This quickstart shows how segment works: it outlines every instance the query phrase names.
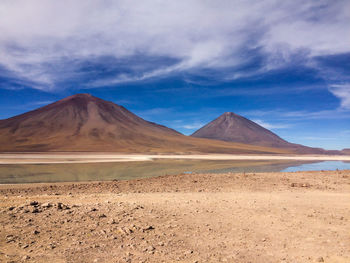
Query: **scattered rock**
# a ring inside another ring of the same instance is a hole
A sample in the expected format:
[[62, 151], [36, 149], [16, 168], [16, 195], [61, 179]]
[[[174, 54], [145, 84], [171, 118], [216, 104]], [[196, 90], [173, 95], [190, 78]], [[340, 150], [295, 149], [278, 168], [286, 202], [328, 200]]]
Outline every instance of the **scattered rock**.
[[30, 259], [31, 258], [27, 255], [26, 255], [22, 257], [22, 260], [25, 261]]
[[154, 251], [155, 249], [156, 248], [152, 246], [148, 246], [146, 249], [146, 251]]
[[317, 257], [317, 262], [324, 262], [324, 261], [323, 257], [319, 257], [318, 259]]
[[32, 213], [40, 213], [40, 210], [39, 209], [35, 207], [35, 208], [32, 209]]
[[142, 230], [145, 231], [143, 232], [148, 231], [156, 229], [154, 227], [150, 225], [151, 226], [148, 226]]
[[110, 224], [117, 224], [117, 221], [115, 219], [111, 219], [107, 222]]
[[39, 203], [36, 201], [31, 201], [30, 204], [32, 206], [37, 206]]
[[49, 244], [47, 248], [52, 249], [56, 248], [56, 245], [52, 243], [50, 244]]
[[50, 203], [44, 203], [40, 206], [44, 208], [48, 208], [52, 207], [52, 204]]

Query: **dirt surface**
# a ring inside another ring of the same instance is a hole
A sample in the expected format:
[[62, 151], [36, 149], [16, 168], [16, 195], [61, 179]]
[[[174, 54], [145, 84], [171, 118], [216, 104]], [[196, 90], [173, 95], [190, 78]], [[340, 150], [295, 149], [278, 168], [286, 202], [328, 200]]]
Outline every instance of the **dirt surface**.
[[350, 242], [350, 171], [329, 171], [321, 172], [235, 174], [188, 174], [127, 181], [18, 185], [0, 185], [0, 262], [294, 262], [350, 262], [349, 246]]

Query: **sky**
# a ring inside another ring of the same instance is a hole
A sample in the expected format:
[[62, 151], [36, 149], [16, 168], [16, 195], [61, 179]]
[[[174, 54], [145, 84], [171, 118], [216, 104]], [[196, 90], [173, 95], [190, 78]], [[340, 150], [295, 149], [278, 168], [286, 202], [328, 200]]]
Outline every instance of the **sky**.
[[0, 0], [0, 120], [38, 108], [75, 93], [88, 93], [121, 105], [147, 120], [168, 126], [188, 135], [225, 112], [234, 112], [250, 119], [271, 130], [290, 142], [328, 149], [350, 148], [350, 0], [314, 0], [215, 0], [145, 0], [141, 1], [119, 0]]

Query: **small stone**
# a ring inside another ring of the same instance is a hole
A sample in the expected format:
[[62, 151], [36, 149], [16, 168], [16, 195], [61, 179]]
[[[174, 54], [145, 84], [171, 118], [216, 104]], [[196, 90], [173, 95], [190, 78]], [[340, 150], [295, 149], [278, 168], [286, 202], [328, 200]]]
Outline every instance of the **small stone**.
[[35, 235], [39, 234], [40, 232], [38, 230], [34, 230], [33, 233]]
[[11, 211], [15, 209], [14, 205], [13, 207], [12, 205], [11, 208], [10, 206], [8, 210]]
[[52, 207], [52, 204], [50, 203], [44, 203], [40, 206], [44, 208], [48, 208]]
[[151, 246], [149, 246], [149, 248], [148, 246], [146, 250], [149, 251], [154, 251], [155, 249], [155, 247]]
[[319, 257], [318, 259], [317, 257], [317, 262], [324, 262], [324, 261], [323, 257]]
[[37, 206], [39, 203], [36, 201], [31, 201], [30, 204], [32, 206]]
[[52, 249], [56, 248], [56, 245], [51, 243], [51, 244], [48, 245], [47, 248]]
[[57, 209], [60, 210], [69, 210], [70, 208], [68, 206], [61, 203], [57, 203]]
[[108, 223], [111, 224], [117, 224], [117, 220], [116, 222], [115, 219], [111, 219], [111, 221], [110, 219]]
[[144, 231], [148, 231], [156, 229], [152, 226], [147, 226], [147, 227], [142, 230]]
[[27, 255], [26, 255], [22, 257], [22, 260], [29, 260], [31, 258]]
[[108, 217], [104, 214], [101, 214], [100, 213], [99, 218], [105, 218]]
[[32, 213], [39, 213], [41, 211], [37, 208], [34, 208], [32, 211]]

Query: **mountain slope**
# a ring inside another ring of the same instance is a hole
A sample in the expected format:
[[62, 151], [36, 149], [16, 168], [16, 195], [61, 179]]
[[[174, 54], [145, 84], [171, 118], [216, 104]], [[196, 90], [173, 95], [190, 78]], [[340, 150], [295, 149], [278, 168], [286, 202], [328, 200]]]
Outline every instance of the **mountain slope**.
[[200, 139], [185, 136], [172, 129], [145, 120], [132, 113], [123, 107], [87, 94], [77, 94], [33, 111], [4, 120], [0, 120], [0, 151], [4, 152], [39, 151], [102, 151], [125, 152], [162, 152], [177, 153], [204, 152], [231, 153], [280, 153], [286, 152], [274, 148], [231, 143], [219, 141]]
[[298, 153], [326, 153], [323, 149], [307, 147], [306, 146], [290, 143], [281, 138], [277, 135], [265, 128], [250, 120], [231, 112], [226, 112], [211, 122], [201, 128], [192, 134], [191, 137], [212, 139], [240, 143], [264, 146], [277, 148], [288, 149]]
[[343, 154], [350, 155], [350, 149], [349, 148], [345, 148], [347, 149], [344, 149], [341, 151]]

